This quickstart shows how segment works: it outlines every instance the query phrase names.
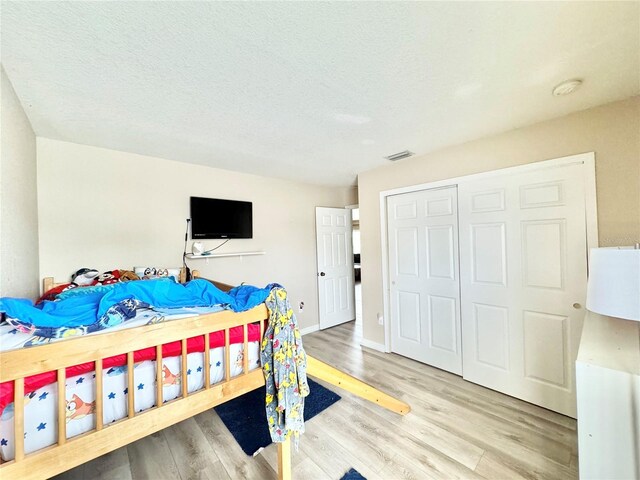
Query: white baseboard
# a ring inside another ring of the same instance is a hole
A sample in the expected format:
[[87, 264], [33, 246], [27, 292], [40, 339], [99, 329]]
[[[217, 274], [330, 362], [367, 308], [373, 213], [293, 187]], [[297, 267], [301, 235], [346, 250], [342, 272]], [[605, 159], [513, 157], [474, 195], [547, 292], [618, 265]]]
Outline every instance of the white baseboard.
[[317, 331], [319, 331], [319, 324], [315, 324], [317, 325], [310, 326], [300, 330], [300, 334], [303, 336], [307, 334], [313, 333]]
[[385, 346], [384, 344], [377, 343], [363, 338], [360, 343], [361, 345], [362, 346], [376, 350], [382, 352], [382, 353], [386, 353]]
[[[383, 344], [374, 342], [366, 339], [361, 339], [360, 345], [386, 354], [385, 345]], [[300, 334], [302, 336], [319, 331], [319, 323], [306, 328], [300, 329]]]

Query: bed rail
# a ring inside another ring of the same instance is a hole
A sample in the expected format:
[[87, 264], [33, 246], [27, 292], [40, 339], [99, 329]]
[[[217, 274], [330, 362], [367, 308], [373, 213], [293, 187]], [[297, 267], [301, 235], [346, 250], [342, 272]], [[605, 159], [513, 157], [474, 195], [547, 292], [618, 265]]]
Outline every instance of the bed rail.
[[[261, 369], [249, 370], [248, 357], [248, 324], [259, 323], [261, 339], [268, 313], [264, 304], [247, 311], [240, 313], [225, 311], [96, 335], [72, 338], [45, 345], [5, 352], [0, 355], [0, 382], [14, 381], [15, 459], [0, 465], [0, 477], [25, 479], [50, 477], [74, 467], [252, 390], [265, 383]], [[142, 412], [134, 412], [134, 394], [128, 396], [128, 417], [109, 425], [103, 425], [102, 362], [105, 358], [126, 353], [129, 385], [129, 391], [134, 392], [133, 383], [134, 352], [155, 346], [158, 366], [156, 370], [157, 393], [156, 406]], [[30, 454], [24, 454], [24, 377], [57, 370], [58, 396], [58, 443]], [[204, 336], [205, 382], [203, 390], [188, 393], [186, 380], [182, 382], [182, 396], [167, 403], [163, 403], [162, 378], [162, 344], [181, 341], [182, 371], [186, 372], [187, 339]], [[71, 438], [66, 438], [66, 403], [64, 395], [66, 367], [93, 361], [96, 375], [96, 422], [94, 430]], [[224, 331], [225, 376], [222, 382], [211, 385], [209, 371], [209, 333]], [[243, 373], [234, 377], [230, 376], [230, 345], [229, 330], [240, 325], [244, 333], [244, 352]]]

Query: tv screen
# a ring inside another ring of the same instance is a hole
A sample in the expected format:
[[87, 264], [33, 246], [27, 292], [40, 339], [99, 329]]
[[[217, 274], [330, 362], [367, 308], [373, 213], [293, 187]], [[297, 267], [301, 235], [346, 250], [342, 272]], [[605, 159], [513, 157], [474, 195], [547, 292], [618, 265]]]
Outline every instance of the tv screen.
[[252, 203], [250, 202], [199, 197], [190, 197], [190, 208], [192, 235], [193, 239], [251, 238], [252, 238]]

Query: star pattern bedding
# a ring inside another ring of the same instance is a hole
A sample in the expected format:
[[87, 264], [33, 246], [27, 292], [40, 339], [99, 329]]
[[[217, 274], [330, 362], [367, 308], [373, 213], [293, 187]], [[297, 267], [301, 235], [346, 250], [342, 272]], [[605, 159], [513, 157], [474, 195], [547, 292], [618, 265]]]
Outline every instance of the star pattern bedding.
[[[58, 398], [57, 375], [55, 370], [25, 378], [24, 437], [25, 454], [57, 443], [57, 412]], [[95, 383], [94, 362], [88, 362], [66, 368], [66, 390], [64, 395], [67, 407], [67, 439], [95, 429]], [[128, 374], [126, 364], [126, 353], [103, 359], [103, 423], [108, 424], [128, 416]], [[134, 394], [134, 408], [138, 413], [156, 405], [156, 348], [152, 347], [134, 352], [134, 383], [136, 387]], [[208, 307], [155, 308], [138, 309], [130, 320], [107, 329], [91, 333], [86, 336], [98, 336], [103, 333], [223, 311], [223, 306], [215, 305]], [[13, 382], [0, 383], [0, 456], [4, 462], [13, 459], [15, 450], [14, 437]], [[165, 402], [180, 397], [182, 392], [181, 342], [177, 341], [162, 345], [163, 361], [163, 398]], [[55, 342], [64, 339], [39, 336], [9, 323], [2, 323], [0, 327], [0, 352]], [[194, 337], [187, 340], [187, 373], [188, 391], [193, 392], [204, 388], [204, 337]], [[225, 372], [224, 331], [210, 333], [210, 383], [214, 384], [223, 380]], [[242, 325], [229, 329], [230, 355], [230, 375], [235, 376], [242, 373], [244, 354], [244, 334]], [[249, 370], [260, 367], [259, 352], [260, 325], [250, 323], [248, 330]]]
[[[57, 443], [57, 410], [58, 400], [57, 383], [51, 383], [40, 387], [25, 395], [24, 419], [25, 433], [24, 440], [26, 454]], [[67, 439], [95, 429], [95, 373], [91, 370], [84, 374], [67, 377], [65, 387]], [[163, 397], [165, 402], [181, 397], [182, 386], [185, 376], [189, 393], [204, 389], [204, 352], [195, 352], [187, 355], [187, 372], [182, 372], [181, 356], [163, 358]], [[128, 416], [128, 373], [125, 365], [103, 369], [103, 421], [105, 425]], [[156, 405], [156, 363], [154, 359], [135, 363], [134, 374], [134, 407], [136, 412], [141, 412]], [[13, 403], [9, 403], [0, 415], [0, 455], [5, 462], [14, 458], [14, 420]], [[223, 380], [225, 373], [224, 346], [210, 349], [210, 383], [214, 384]], [[230, 346], [230, 371], [232, 377], [243, 373], [244, 343], [237, 343]], [[258, 341], [248, 343], [249, 369], [252, 370], [260, 366]]]
[[[197, 315], [222, 311], [222, 306], [198, 307], [175, 309], [158, 309], [139, 312], [135, 318], [126, 323], [108, 330], [109, 332], [149, 324], [179, 319]], [[43, 338], [22, 332], [10, 325], [0, 325], [0, 351], [6, 351], [25, 346], [31, 346], [61, 340], [53, 338]], [[25, 378], [25, 395], [57, 380], [56, 372], [46, 372]], [[0, 415], [7, 405], [13, 401], [14, 382], [5, 382], [0, 385]], [[66, 376], [69, 377], [88, 373], [94, 369], [93, 361], [66, 368]], [[162, 345], [163, 359], [181, 355], [181, 343], [177, 341]], [[156, 359], [156, 351], [154, 346], [134, 352], [134, 361], [139, 362]], [[126, 365], [126, 353], [103, 359], [103, 369]], [[195, 337], [188, 339], [187, 346], [188, 353], [204, 351], [204, 337]], [[230, 344], [244, 343], [243, 327], [239, 326], [229, 329]], [[224, 331], [210, 333], [210, 348], [224, 346]], [[248, 327], [248, 342], [257, 342], [260, 337], [260, 325], [251, 323]], [[98, 332], [90, 335], [99, 335], [103, 332]]]

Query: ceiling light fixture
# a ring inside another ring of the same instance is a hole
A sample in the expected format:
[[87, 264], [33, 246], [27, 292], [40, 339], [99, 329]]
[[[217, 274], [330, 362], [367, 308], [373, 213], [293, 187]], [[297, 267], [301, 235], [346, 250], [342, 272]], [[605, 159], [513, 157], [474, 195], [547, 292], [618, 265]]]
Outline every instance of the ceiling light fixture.
[[578, 79], [573, 79], [567, 80], [559, 84], [551, 91], [554, 96], [564, 96], [570, 94], [579, 88], [582, 84], [584, 80]]
[[386, 159], [390, 161], [397, 161], [411, 156], [415, 154], [414, 153], [407, 150], [400, 152], [384, 157]]

